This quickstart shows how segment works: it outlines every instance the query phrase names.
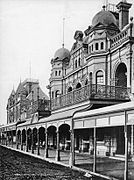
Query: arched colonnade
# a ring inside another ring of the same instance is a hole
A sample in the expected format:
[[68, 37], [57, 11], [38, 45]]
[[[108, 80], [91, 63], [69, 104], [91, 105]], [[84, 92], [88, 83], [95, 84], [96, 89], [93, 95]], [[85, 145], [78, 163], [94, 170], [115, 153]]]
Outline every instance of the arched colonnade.
[[70, 128], [70, 124], [69, 120], [66, 124], [66, 122], [61, 122], [55, 123], [39, 125], [22, 127], [18, 127], [16, 133], [16, 148], [27, 152], [31, 151], [31, 153], [35, 153], [39, 156], [42, 149], [45, 150], [44, 153], [45, 158], [51, 157], [49, 155], [49, 149], [55, 149], [56, 151], [55, 160], [60, 161], [60, 151], [63, 150], [70, 150], [71, 144], [70, 146], [71, 140], [70, 135], [71, 137]]

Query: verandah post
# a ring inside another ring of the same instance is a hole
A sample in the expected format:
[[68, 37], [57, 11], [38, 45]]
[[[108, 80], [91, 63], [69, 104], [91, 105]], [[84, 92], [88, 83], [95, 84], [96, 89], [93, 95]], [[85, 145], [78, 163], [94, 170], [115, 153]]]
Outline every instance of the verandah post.
[[96, 127], [94, 127], [94, 152], [93, 165], [93, 172], [96, 172]]

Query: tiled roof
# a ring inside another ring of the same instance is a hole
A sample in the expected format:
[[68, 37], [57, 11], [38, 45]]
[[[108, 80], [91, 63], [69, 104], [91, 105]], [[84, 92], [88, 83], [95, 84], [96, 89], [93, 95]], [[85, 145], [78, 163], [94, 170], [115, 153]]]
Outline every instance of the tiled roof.
[[[33, 93], [33, 97], [35, 102], [37, 99], [37, 93], [38, 89], [37, 91], [38, 87], [39, 87], [39, 99], [44, 99], [48, 100], [49, 99], [47, 95], [44, 93], [40, 87], [41, 86], [36, 85], [38, 86], [36, 86], [32, 89]], [[32, 100], [32, 91], [27, 97], [29, 100]]]

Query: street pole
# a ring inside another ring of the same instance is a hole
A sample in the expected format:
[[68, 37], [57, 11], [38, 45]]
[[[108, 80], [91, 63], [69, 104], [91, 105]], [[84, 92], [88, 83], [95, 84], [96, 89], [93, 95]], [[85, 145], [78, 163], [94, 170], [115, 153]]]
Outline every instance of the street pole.
[[125, 124], [124, 128], [125, 142], [125, 165], [124, 176], [124, 180], [128, 180], [128, 138], [127, 127], [128, 117], [126, 111], [125, 112]]

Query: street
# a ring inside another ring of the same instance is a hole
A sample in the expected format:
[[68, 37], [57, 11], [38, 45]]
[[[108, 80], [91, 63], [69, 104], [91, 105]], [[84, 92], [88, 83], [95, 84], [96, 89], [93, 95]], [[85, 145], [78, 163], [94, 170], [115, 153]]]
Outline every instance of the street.
[[[84, 174], [86, 173], [77, 172], [79, 171], [74, 171], [69, 168], [63, 167], [59, 165], [54, 165], [56, 164], [45, 162], [47, 161], [40, 160], [36, 158], [27, 155], [21, 154], [23, 153], [16, 152], [0, 146], [0, 180], [54, 180], [52, 179], [59, 180], [86, 180], [90, 178], [84, 177]], [[92, 178], [95, 180], [100, 180], [100, 178]]]

